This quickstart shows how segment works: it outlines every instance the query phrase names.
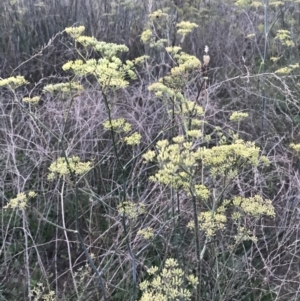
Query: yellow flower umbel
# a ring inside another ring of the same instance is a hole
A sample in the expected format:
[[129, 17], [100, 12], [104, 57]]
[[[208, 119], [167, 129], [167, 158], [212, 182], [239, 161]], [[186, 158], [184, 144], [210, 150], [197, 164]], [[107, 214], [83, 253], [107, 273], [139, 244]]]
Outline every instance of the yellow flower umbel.
[[[235, 111], [235, 112], [232, 113], [229, 119], [231, 120], [229, 121], [233, 121], [238, 123], [238, 132], [239, 130], [241, 121], [248, 117], [249, 115], [248, 113], [240, 112]], [[238, 139], [238, 134], [234, 134], [233, 132], [233, 139], [234, 141]]]
[[72, 72], [78, 76], [84, 76], [90, 74], [94, 75], [103, 88], [107, 88], [108, 87], [116, 89], [126, 87], [129, 83], [127, 79], [135, 79], [136, 75], [133, 70], [134, 66], [134, 62], [127, 60], [125, 64], [118, 57], [119, 54], [129, 51], [127, 46], [99, 41], [96, 38], [82, 35], [84, 27], [71, 28], [66, 28], [66, 32], [85, 48], [90, 47], [100, 54], [101, 58], [97, 60], [95, 59], [83, 60], [79, 59], [74, 61], [70, 61], [63, 65], [63, 70]]
[[111, 129], [116, 132], [123, 132], [127, 133], [127, 132], [131, 131], [131, 125], [127, 122], [126, 122], [124, 118], [120, 118], [118, 119], [114, 119], [110, 121], [108, 120], [103, 123], [103, 127], [108, 130], [109, 129]]
[[[150, 177], [150, 180], [164, 184], [171, 184], [173, 187], [178, 188], [182, 187], [187, 188], [189, 187], [188, 175], [187, 173], [196, 163], [195, 159], [190, 151], [192, 145], [186, 142], [181, 144], [182, 143], [169, 144], [168, 140], [162, 140], [157, 142], [156, 146], [158, 151], [156, 158], [160, 167], [156, 174]], [[152, 159], [154, 154], [153, 151], [149, 151], [142, 156], [146, 159]]]
[[152, 36], [152, 31], [150, 29], [146, 29], [148, 30], [143, 31], [141, 35], [141, 39], [144, 44], [150, 41]]
[[85, 28], [84, 26], [80, 26], [78, 27], [69, 27], [65, 29], [66, 33], [70, 35], [71, 37], [75, 38], [75, 39], [80, 37], [83, 32], [84, 32]]
[[164, 267], [159, 275], [157, 275], [158, 269], [157, 267], [152, 267], [147, 270], [148, 274], [153, 276], [152, 282], [147, 280], [139, 284], [140, 288], [143, 293], [140, 301], [149, 301], [156, 300], [173, 301], [180, 300], [185, 301], [192, 300], [192, 294], [190, 289], [187, 288], [189, 284], [194, 290], [198, 283], [198, 279], [193, 274], [186, 276], [183, 270], [179, 266], [178, 262], [172, 258], [168, 258], [165, 263]]
[[264, 200], [261, 196], [257, 195], [255, 195], [255, 196], [247, 198], [241, 197], [235, 197], [233, 200], [233, 205], [237, 208], [241, 210], [246, 214], [250, 216], [257, 217], [264, 215], [272, 217], [275, 217], [275, 212], [271, 200]]
[[122, 61], [118, 58], [113, 56], [109, 58], [102, 58], [98, 60], [92, 59], [88, 60], [85, 62], [81, 60], [69, 61], [63, 65], [62, 69], [65, 71], [72, 71], [75, 75], [80, 76], [84, 76], [90, 74], [92, 74], [96, 76], [100, 84], [104, 87], [112, 87], [121, 88], [126, 87], [129, 83], [126, 79], [128, 75], [132, 79], [137, 78], [133, 70], [132, 70], [134, 66], [132, 61], [126, 61], [126, 64], [122, 63]]
[[[166, 47], [167, 52], [173, 57], [172, 59], [177, 63], [175, 67], [171, 68], [170, 73], [149, 86], [148, 90], [154, 93], [157, 97], [167, 101], [172, 99], [172, 107], [174, 103], [176, 107], [176, 115], [182, 111], [183, 109], [185, 114], [189, 110], [196, 111], [196, 113], [200, 115], [203, 114], [203, 109], [192, 101], [186, 100], [182, 92], [182, 90], [191, 79], [192, 81], [194, 77], [194, 72], [198, 72], [199, 67], [201, 67], [201, 62], [197, 57], [193, 56], [181, 51], [181, 47]], [[198, 109], [202, 110], [201, 113]]]
[[[227, 218], [225, 212], [229, 203], [230, 202], [225, 200], [222, 205], [221, 205], [217, 208], [216, 212], [211, 211], [207, 211], [201, 212], [198, 216], [199, 226], [200, 230], [203, 230], [208, 237], [211, 237], [215, 235], [218, 230], [224, 230], [226, 226]], [[187, 226], [190, 229], [194, 229], [195, 227], [194, 221], [190, 221]]]
[[243, 227], [238, 227], [237, 232], [236, 236], [235, 234], [235, 239], [238, 243], [242, 241], [251, 240], [256, 243], [257, 241], [257, 240], [256, 236], [252, 234], [250, 230]]
[[276, 39], [280, 41], [282, 45], [289, 47], [294, 47], [295, 45], [293, 41], [291, 39], [291, 35], [289, 31], [287, 30], [277, 30], [277, 33], [275, 39], [276, 41]]
[[75, 93], [83, 90], [83, 86], [79, 83], [73, 82], [69, 82], [71, 83], [64, 83], [52, 84], [46, 85], [43, 89], [44, 92], [48, 92], [52, 94], [56, 93], [69, 94], [72, 92]]
[[37, 194], [33, 191], [29, 191], [27, 195], [24, 193], [20, 193], [16, 196], [17, 197], [12, 199], [2, 208], [7, 209], [16, 209], [21, 210], [25, 209], [27, 205], [27, 201], [31, 198], [35, 197], [36, 195]]
[[13, 89], [13, 90], [21, 86], [29, 83], [28, 80], [27, 82], [23, 76], [17, 76], [15, 77], [11, 77], [4, 79], [0, 79], [0, 87], [7, 87]]
[[187, 71], [191, 71], [197, 69], [201, 66], [201, 64], [200, 60], [196, 57], [192, 55], [190, 55], [184, 52], [180, 52], [179, 54], [174, 55], [174, 57], [177, 61], [179, 65], [171, 69], [171, 74], [174, 76], [183, 75], [181, 74]]
[[175, 92], [170, 88], [169, 88], [165, 85], [159, 82], [158, 82], [151, 84], [148, 88], [148, 90], [152, 92], [159, 98], [167, 98], [167, 99], [173, 96], [174, 96]]
[[52, 180], [54, 179], [56, 174], [60, 176], [69, 175], [72, 173], [76, 174], [74, 175], [79, 175], [83, 174], [87, 172], [91, 169], [91, 162], [80, 162], [80, 158], [78, 156], [74, 156], [66, 160], [66, 159], [62, 157], [57, 159], [57, 160], [50, 165], [49, 169], [50, 173], [48, 175], [48, 180]]
[[195, 23], [192, 23], [187, 21], [183, 21], [179, 23], [176, 26], [178, 29], [177, 33], [183, 35], [185, 35], [191, 32], [193, 29], [198, 27], [199, 26]]
[[145, 213], [145, 205], [143, 204], [137, 204], [131, 201], [123, 201], [125, 202], [121, 202], [117, 207], [117, 209], [120, 215], [124, 215], [130, 219], [135, 219], [140, 215], [144, 213]]
[[[158, 161], [159, 169], [154, 175], [150, 177], [150, 180], [164, 184], [171, 185], [176, 189], [182, 189], [188, 192], [190, 191], [190, 179], [199, 165], [209, 166], [210, 175], [214, 177], [227, 175], [226, 176], [234, 177], [236, 174], [236, 168], [242, 164], [243, 167], [250, 166], [257, 166], [260, 161], [260, 149], [252, 142], [245, 142], [239, 139], [230, 145], [223, 145], [212, 147], [210, 150], [204, 147], [194, 148], [193, 142], [186, 142], [183, 136], [173, 137], [174, 144], [170, 144], [167, 140], [158, 141], [156, 145], [157, 154], [151, 149], [142, 156], [147, 161], [152, 161], [156, 159]], [[203, 190], [203, 186], [198, 187]], [[267, 158], [264, 158], [267, 164]]]
[[149, 16], [150, 20], [155, 21], [163, 19], [166, 20], [168, 18], [168, 14], [164, 12], [160, 9], [159, 10], [152, 12], [154, 13], [149, 14]]
[[139, 144], [142, 137], [139, 133], [136, 132], [134, 133], [133, 134], [129, 136], [124, 138], [124, 140], [127, 145], [131, 145], [131, 146]]
[[[238, 138], [233, 144], [229, 145], [221, 145], [210, 148], [212, 149], [201, 148], [197, 150], [195, 155], [197, 159], [201, 159], [204, 165], [210, 166], [210, 171], [213, 176], [222, 175], [228, 174], [230, 172], [234, 172], [234, 168], [242, 163], [244, 167], [247, 166], [258, 166], [260, 159], [260, 149], [255, 146], [254, 142], [246, 142]], [[263, 159], [267, 162], [267, 158]]]
[[149, 227], [146, 228], [138, 230], [137, 235], [141, 236], [145, 239], [148, 240], [152, 238], [154, 236], [153, 229]]
[[91, 47], [96, 46], [96, 45], [98, 42], [96, 38], [87, 36], [81, 36], [77, 38], [76, 41], [83, 45], [85, 47]]
[[[111, 130], [119, 134], [126, 134], [131, 131], [132, 127], [130, 123], [128, 123], [124, 118], [120, 118], [118, 119], [114, 119], [105, 121], [103, 124], [104, 129], [109, 130]], [[140, 143], [142, 136], [137, 132], [135, 132], [130, 135], [125, 137], [122, 137], [121, 141], [125, 142], [127, 145], [132, 146], [136, 145]]]
[[29, 103], [33, 105], [35, 105], [39, 102], [40, 98], [39, 96], [36, 96], [32, 97], [24, 97], [23, 100], [24, 102]]
[[[239, 197], [234, 197], [232, 201], [228, 200], [224, 200], [222, 204], [217, 208], [216, 212], [211, 211], [207, 211], [201, 212], [198, 216], [199, 225], [199, 229], [205, 232], [208, 237], [216, 236], [217, 231], [225, 229], [228, 218], [228, 214], [225, 213], [226, 210], [230, 205], [233, 210], [231, 217], [233, 221], [237, 223], [239, 221], [245, 216], [250, 217], [258, 218], [264, 215], [271, 217], [275, 217], [275, 212], [271, 200], [264, 200], [259, 194], [249, 198]], [[244, 240], [250, 239], [254, 241], [256, 238], [252, 235], [251, 231], [243, 227], [239, 226], [238, 233], [235, 239]], [[188, 229], [194, 229], [195, 227], [194, 221], [190, 221], [188, 224]]]
[[234, 121], [239, 122], [248, 117], [249, 115], [248, 113], [240, 112], [233, 112], [230, 117], [230, 121]]
[[32, 301], [38, 301], [42, 300], [45, 301], [53, 301], [57, 300], [56, 296], [54, 291], [49, 291], [49, 293], [47, 293], [47, 289], [45, 287], [42, 283], [37, 283], [35, 287], [34, 288], [30, 290], [30, 296], [33, 297]]
[[299, 68], [299, 63], [293, 65], [291, 64], [286, 67], [281, 68], [276, 70], [275, 73], [281, 75], [288, 75], [295, 69]]
[[295, 151], [298, 153], [300, 153], [300, 144], [291, 143], [289, 146]]

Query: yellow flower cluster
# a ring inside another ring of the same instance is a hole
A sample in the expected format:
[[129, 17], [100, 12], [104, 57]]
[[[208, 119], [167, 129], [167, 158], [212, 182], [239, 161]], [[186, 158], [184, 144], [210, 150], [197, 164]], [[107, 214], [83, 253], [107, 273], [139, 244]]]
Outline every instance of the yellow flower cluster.
[[[181, 135], [173, 138], [173, 144], [166, 140], [161, 140], [156, 143], [156, 150], [150, 150], [142, 156], [147, 162], [157, 160], [159, 168], [156, 173], [148, 178], [152, 181], [171, 186], [175, 188], [185, 191], [188, 196], [195, 195], [199, 201], [207, 201], [210, 196], [210, 191], [205, 185], [196, 183], [193, 180], [200, 164], [209, 168], [210, 175], [214, 177], [226, 174], [228, 180], [237, 176], [240, 166], [257, 166], [260, 162], [269, 163], [268, 157], [260, 156], [260, 149], [252, 142], [246, 142], [236, 137], [235, 141], [231, 145], [225, 144], [213, 147], [209, 149], [205, 147], [197, 147], [190, 141], [186, 141], [185, 137]], [[255, 196], [251, 198], [246, 198], [236, 197], [233, 201], [236, 210], [232, 213], [232, 219], [236, 221], [242, 216], [247, 215], [256, 217], [264, 214], [270, 216], [275, 216], [274, 209], [270, 200], [264, 200], [259, 196]], [[227, 216], [224, 212], [231, 201], [225, 199], [216, 210], [203, 212], [198, 217], [200, 229], [204, 231], [208, 237], [215, 235], [217, 230], [221, 230], [225, 228], [227, 220]], [[195, 227], [194, 223], [192, 220], [187, 226], [191, 228]]]
[[140, 215], [144, 213], [145, 213], [145, 205], [141, 203], [137, 204], [131, 201], [122, 201], [117, 207], [117, 209], [120, 215], [124, 215], [128, 217], [130, 219], [135, 219]]
[[255, 195], [255, 196], [247, 198], [242, 197], [238, 196], [233, 199], [233, 205], [238, 208], [239, 208], [246, 214], [247, 214], [251, 216], [258, 217], [262, 215], [266, 215], [271, 217], [275, 217], [275, 212], [271, 200], [264, 200], [261, 196], [257, 195]]
[[101, 41], [100, 41], [95, 45], [94, 50], [100, 53], [101, 53], [103, 57], [110, 58], [108, 59], [115, 57], [121, 53], [126, 52], [128, 52], [129, 48], [125, 45], [112, 43], [108, 43]]
[[[262, 215], [266, 215], [271, 217], [275, 217], [275, 213], [274, 208], [270, 200], [264, 200], [260, 195], [256, 195], [253, 197], [247, 198], [239, 197], [235, 197], [232, 202], [229, 200], [224, 200], [221, 205], [217, 208], [216, 212], [211, 211], [201, 212], [198, 217], [199, 225], [200, 230], [203, 230], [208, 237], [214, 236], [218, 230], [222, 230], [225, 228], [227, 220], [226, 209], [232, 203], [234, 207], [234, 210], [231, 215], [232, 220], [236, 222], [242, 217], [246, 215], [254, 217], [259, 217]], [[238, 227], [238, 232], [235, 238], [237, 240], [246, 240], [250, 239], [255, 242], [256, 238], [250, 231], [242, 227]], [[194, 221], [190, 221], [187, 226], [190, 229], [194, 229], [195, 225]]]
[[141, 37], [141, 39], [144, 44], [148, 43], [151, 39], [152, 35], [152, 31], [150, 29], [146, 29], [146, 30], [142, 32]]
[[291, 64], [286, 67], [281, 68], [276, 70], [275, 73], [281, 75], [288, 75], [295, 69], [299, 68], [299, 63], [293, 65]]
[[99, 41], [93, 37], [81, 36], [81, 35], [85, 27], [66, 28], [66, 32], [70, 34], [76, 41], [86, 47], [91, 47], [96, 51], [100, 53], [102, 58], [98, 60], [92, 59], [84, 61], [80, 60], [70, 61], [63, 65], [63, 70], [68, 71], [72, 71], [75, 75], [84, 76], [88, 74], [92, 74], [96, 76], [100, 84], [104, 87], [108, 87], [121, 88], [125, 87], [130, 83], [124, 78], [128, 77], [132, 79], [136, 79], [136, 73], [132, 70], [135, 64], [131, 61], [127, 60], [125, 65], [117, 56], [121, 53], [129, 50], [125, 45], [120, 45], [113, 43], [108, 43], [101, 41]]
[[276, 36], [275, 37], [275, 41], [276, 39], [279, 40], [282, 44], [283, 45], [289, 47], [294, 47], [295, 45], [293, 41], [291, 40], [291, 36], [289, 31], [287, 30], [277, 30]]
[[78, 36], [80, 37], [76, 38], [76, 41], [83, 45], [85, 47], [92, 47], [96, 46], [98, 42], [96, 38], [87, 36]]
[[135, 145], [139, 144], [142, 136], [138, 133], [136, 132], [134, 133], [128, 137], [125, 137], [124, 140], [127, 145]]
[[236, 112], [236, 111], [232, 113], [230, 117], [230, 121], [234, 121], [239, 122], [248, 117], [249, 115], [248, 113], [238, 112]]
[[[188, 176], [187, 172], [190, 168], [195, 166], [196, 160], [192, 155], [191, 151], [192, 143], [188, 142], [169, 144], [167, 140], [162, 140], [157, 142], [156, 147], [158, 151], [156, 158], [158, 161], [160, 166], [160, 170], [153, 176], [150, 177], [150, 180], [164, 184], [170, 184], [177, 188], [184, 187], [188, 189], [189, 185]], [[148, 158], [153, 157], [153, 151], [148, 151], [144, 156], [144, 158]]]
[[[183, 144], [181, 143], [185, 142], [185, 137], [182, 135], [178, 135], [180, 136], [176, 136], [172, 138], [173, 142], [179, 144]], [[165, 142], [163, 144], [167, 145]]]
[[75, 74], [79, 76], [83, 76], [89, 74], [93, 74], [91, 73], [95, 72], [97, 61], [94, 59], [90, 59], [85, 62], [79, 59], [74, 61], [69, 61], [62, 66], [62, 69], [65, 71], [71, 71]]
[[137, 65], [140, 64], [144, 63], [149, 57], [150, 56], [144, 55], [139, 57], [138, 57], [133, 60], [133, 63]]
[[151, 84], [148, 88], [148, 90], [152, 92], [159, 98], [167, 97], [168, 98], [169, 98], [175, 95], [174, 91], [170, 88], [169, 88], [165, 85], [159, 82], [158, 82]]
[[123, 132], [127, 133], [127, 132], [131, 131], [131, 127], [130, 123], [126, 122], [124, 118], [118, 118], [120, 119], [115, 119], [111, 120], [111, 122], [108, 120], [103, 123], [103, 127], [108, 130], [112, 129], [113, 130], [117, 132]]
[[[209, 211], [203, 212], [200, 213], [198, 217], [199, 225], [200, 230], [203, 230], [208, 237], [211, 237], [215, 235], [217, 230], [222, 230], [226, 227], [227, 218], [225, 214], [225, 209], [226, 207], [227, 206], [223, 205], [218, 208], [216, 212]], [[194, 229], [195, 227], [194, 221], [190, 221], [187, 226], [190, 229]]]
[[36, 195], [37, 194], [33, 191], [29, 191], [27, 195], [24, 193], [20, 193], [16, 196], [17, 197], [12, 199], [2, 208], [7, 209], [17, 209], [22, 210], [26, 208], [27, 203], [29, 199], [35, 197]]
[[75, 39], [81, 36], [81, 34], [85, 31], [85, 27], [84, 26], [80, 26], [78, 27], [71, 27], [65, 28], [66, 33], [68, 34]]
[[203, 109], [198, 105], [194, 102], [185, 99], [182, 93], [181, 88], [189, 81], [190, 73], [198, 69], [201, 65], [200, 60], [194, 56], [188, 54], [180, 51], [182, 49], [179, 47], [166, 47], [166, 50], [173, 55], [173, 59], [177, 62], [176, 66], [171, 69], [169, 74], [159, 79], [159, 81], [150, 85], [148, 88], [148, 90], [153, 92], [158, 98], [166, 99], [167, 100], [171, 98], [175, 99], [177, 102], [176, 106], [179, 113], [183, 110], [185, 114], [193, 112], [194, 114], [203, 115]]
[[141, 236], [145, 239], [147, 240], [151, 239], [154, 235], [153, 230], [151, 227], [149, 227], [142, 229], [138, 230], [137, 235]]
[[180, 50], [181, 51], [182, 48], [178, 46], [169, 46], [171, 47], [167, 47], [165, 48], [167, 52], [173, 55], [177, 54]]
[[121, 60], [115, 56], [110, 59], [104, 58], [98, 60], [98, 63], [95, 70], [95, 74], [98, 79], [99, 83], [104, 86], [110, 86], [120, 88], [126, 87], [130, 83], [125, 79], [128, 75], [132, 79], [136, 79], [136, 75], [132, 69], [134, 67], [133, 62], [127, 60], [125, 65]]
[[163, 12], [160, 8], [159, 10], [152, 12], [154, 13], [149, 14], [149, 18], [153, 21], [153, 20], [162, 19], [166, 19], [168, 18], [168, 14]]
[[280, 57], [270, 57], [270, 59], [271, 61], [276, 63], [276, 62], [280, 60]]
[[83, 174], [87, 172], [91, 169], [91, 162], [81, 162], [79, 157], [78, 156], [74, 156], [67, 159], [67, 160], [63, 157], [58, 158], [58, 159], [51, 164], [49, 168], [50, 173], [48, 175], [48, 180], [52, 180], [55, 178], [55, 174], [58, 174], [59, 176], [70, 175], [70, 173], [75, 173], [73, 174], [79, 175]]
[[[84, 266], [80, 266], [74, 273], [74, 278], [75, 278], [77, 283], [79, 284], [83, 283], [86, 278], [89, 277], [89, 276], [91, 272], [91, 268], [87, 262]], [[92, 252], [91, 257], [93, 259], [94, 254]]]
[[201, 184], [197, 184], [193, 187], [195, 188], [195, 193], [197, 197], [201, 200], [205, 201], [208, 200], [209, 196], [210, 196], [210, 192], [205, 185]]
[[[191, 126], [194, 127], [200, 128], [204, 123], [204, 121], [202, 120], [193, 118], [191, 121]], [[209, 137], [207, 136], [211, 137], [208, 135], [207, 135], [204, 137]]]
[[48, 301], [53, 301], [57, 300], [54, 291], [50, 291], [49, 293], [46, 293], [46, 289], [42, 283], [37, 283], [35, 287], [30, 291], [30, 296], [33, 297], [32, 301], [41, 301], [39, 300]]
[[193, 129], [195, 130], [188, 130], [187, 133], [188, 136], [194, 138], [198, 138], [202, 137], [202, 132], [199, 130]]
[[200, 116], [204, 114], [203, 108], [195, 102], [193, 101], [185, 100], [182, 105], [182, 112], [185, 114], [198, 115]]
[[212, 212], [208, 211], [210, 212], [203, 212], [203, 213], [199, 215], [198, 220], [199, 218], [199, 223], [200, 229], [205, 231], [206, 235], [210, 237], [214, 235], [217, 230], [222, 230], [224, 229], [226, 225], [227, 219], [226, 215], [222, 213], [216, 213], [212, 215]]
[[241, 212], [238, 212], [236, 211], [232, 213], [231, 217], [233, 221], [238, 221], [242, 216]]
[[276, 74], [283, 75], [289, 75], [291, 73], [292, 69], [288, 67], [282, 67], [284, 68], [280, 68], [275, 71]]
[[298, 143], [299, 144], [291, 143], [289, 146], [295, 151], [298, 153], [300, 153], [300, 144]]
[[119, 58], [115, 57], [110, 58], [102, 58], [98, 60], [93, 59], [87, 60], [85, 63], [81, 60], [69, 61], [63, 65], [62, 69], [65, 71], [72, 71], [75, 75], [79, 76], [83, 76], [89, 74], [94, 74], [97, 78], [100, 84], [106, 87], [107, 86], [117, 87], [120, 88], [125, 87], [130, 83], [124, 78], [128, 75], [131, 79], [135, 79], [136, 75], [132, 69], [134, 65], [132, 61], [128, 61], [124, 65]]
[[155, 48], [159, 50], [160, 50], [166, 47], [164, 46], [168, 44], [168, 40], [166, 39], [157, 39], [159, 40], [153, 40], [152, 43], [151, 41], [149, 45], [151, 48]]
[[250, 230], [243, 227], [238, 227], [237, 231], [237, 235], [236, 233], [235, 238], [236, 242], [240, 242], [243, 241], [250, 240], [256, 243], [257, 242], [257, 238], [256, 236], [252, 234]]
[[[148, 29], [144, 30], [141, 36], [141, 39], [144, 44], [148, 43], [151, 48], [163, 48], [166, 46], [165, 45], [169, 44], [167, 39], [159, 39], [155, 40], [154, 37], [152, 30], [148, 28]], [[187, 21], [183, 21], [179, 23], [175, 26], [178, 28], [177, 33], [183, 36], [185, 36], [198, 26], [196, 23], [192, 23]], [[163, 25], [160, 21], [166, 21], [168, 18], [168, 14], [162, 11], [162, 10], [158, 10], [148, 15], [151, 22], [155, 21], [156, 25], [160, 27]], [[176, 47], [166, 47], [166, 50], [170, 53], [176, 54], [179, 51], [180, 47], [174, 46]]]
[[179, 266], [178, 262], [172, 258], [168, 258], [165, 263], [164, 267], [159, 275], [155, 275], [158, 271], [158, 267], [152, 267], [147, 270], [148, 274], [154, 276], [151, 282], [147, 280], [140, 283], [140, 288], [143, 293], [140, 301], [149, 301], [156, 300], [173, 301], [180, 300], [184, 301], [191, 300], [192, 294], [190, 290], [186, 288], [189, 284], [195, 289], [198, 283], [198, 279], [193, 274], [186, 276], [183, 270]]
[[[213, 147], [210, 149], [202, 148], [198, 149], [195, 153], [196, 158], [201, 159], [204, 165], [211, 166], [211, 174], [214, 176], [230, 172], [235, 168], [238, 163], [242, 163], [245, 165], [249, 164], [255, 166], [259, 165], [259, 157], [260, 149], [255, 146], [254, 142], [246, 142], [238, 138], [233, 144], [229, 145], [221, 145]], [[268, 160], [265, 157], [264, 160]]]
[[24, 102], [29, 103], [34, 105], [38, 103], [40, 99], [40, 96], [35, 96], [33, 97], [24, 97], [23, 100]]
[[79, 83], [73, 82], [69, 82], [71, 83], [64, 83], [52, 84], [46, 85], [43, 89], [44, 92], [55, 93], [69, 93], [72, 91], [81, 91], [83, 90], [83, 86]]
[[269, 3], [270, 6], [278, 7], [279, 6], [284, 5], [284, 1], [273, 1], [271, 0]]
[[190, 55], [184, 52], [180, 52], [179, 54], [174, 55], [174, 59], [176, 59], [179, 65], [171, 69], [171, 74], [174, 76], [178, 76], [182, 75], [183, 72], [194, 70], [202, 66], [200, 60], [196, 57], [192, 55]]
[[96, 38], [87, 36], [82, 36], [83, 31], [85, 30], [84, 26], [81, 26], [77, 27], [70, 27], [65, 29], [66, 32], [78, 42], [84, 46], [85, 47], [93, 47], [94, 49], [95, 50], [99, 52], [105, 57], [111, 58], [117, 55], [122, 52], [126, 52], [129, 50], [127, 46], [123, 45], [119, 45], [114, 43], [107, 43], [102, 41], [98, 41]]
[[[193, 144], [185, 141], [183, 136], [173, 137], [174, 144], [170, 144], [167, 140], [158, 141], [156, 145], [157, 154], [151, 149], [142, 156], [147, 161], [157, 160], [160, 168], [155, 175], [151, 176], [150, 180], [164, 184], [169, 184], [178, 189], [181, 188], [189, 192], [190, 182], [190, 175], [193, 175], [196, 168], [201, 162], [205, 166], [209, 166], [211, 175], [213, 176], [226, 174], [234, 177], [237, 173], [236, 169], [239, 164], [257, 166], [259, 162], [259, 149], [253, 142], [245, 142], [242, 140], [236, 140], [234, 144], [216, 146], [210, 149], [203, 147], [194, 150]], [[267, 158], [263, 159], [267, 162]]]
[[147, 151], [144, 155], [143, 153], [143, 158], [147, 161], [145, 162], [149, 162], [153, 161], [156, 155], [155, 151], [151, 150]]
[[[197, 57], [193, 56], [181, 51], [181, 47], [171, 47], [167, 46], [169, 47], [165, 47], [166, 51], [172, 55], [174, 60], [176, 63], [175, 67], [171, 68], [170, 73], [164, 77], [160, 78], [158, 82], [151, 84], [147, 89], [152, 92], [159, 98], [167, 100], [171, 98], [175, 100], [176, 108], [176, 113], [184, 113], [203, 115], [203, 109], [198, 105], [194, 102], [186, 100], [182, 93], [182, 89], [190, 79], [192, 72], [196, 70], [201, 66], [201, 62]], [[198, 136], [195, 132], [190, 135]]]
[[11, 77], [4, 79], [0, 79], [0, 87], [9, 87], [14, 90], [15, 89], [21, 86], [30, 83], [22, 76], [17, 76], [15, 77]]
[[236, 6], [241, 7], [258, 7], [262, 6], [262, 3], [260, 1], [248, 0], [237, 0], [235, 3]]
[[198, 27], [199, 26], [195, 23], [192, 23], [187, 21], [183, 21], [179, 23], [176, 26], [178, 29], [177, 33], [183, 35], [185, 35], [191, 32], [193, 29]]
[[168, 301], [168, 300], [167, 296], [164, 296], [163, 294], [152, 292], [144, 292], [140, 300], [141, 301], [150, 301], [154, 300], [159, 301]]

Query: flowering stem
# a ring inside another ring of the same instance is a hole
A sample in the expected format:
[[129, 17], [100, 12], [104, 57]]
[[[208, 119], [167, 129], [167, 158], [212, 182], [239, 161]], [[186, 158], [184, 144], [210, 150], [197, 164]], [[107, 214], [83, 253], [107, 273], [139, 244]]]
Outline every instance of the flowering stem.
[[[68, 253], [69, 265], [70, 272], [72, 276], [73, 283], [77, 298], [79, 297], [78, 289], [74, 274], [73, 270], [72, 259], [70, 244], [68, 236], [67, 231], [64, 230], [64, 233], [66, 241]], [[62, 223], [64, 228], [66, 229], [65, 221], [65, 217], [64, 212], [65, 214], [64, 203], [64, 193], [65, 181], [63, 181], [60, 195], [61, 195], [61, 205]]]
[[[192, 196], [193, 210], [194, 215], [195, 233], [195, 238], [196, 250], [197, 268], [197, 276], [199, 280], [200, 278], [201, 269], [200, 262], [201, 258], [200, 254], [200, 250], [199, 231], [199, 225], [197, 213], [197, 209], [196, 198], [195, 194], [191, 191]], [[200, 300], [200, 281], [198, 282], [196, 293], [196, 300]]]
[[[265, 41], [263, 58], [262, 67], [261, 65], [262, 69], [261, 72], [264, 73], [265, 69], [265, 65], [267, 53], [268, 35], [268, 30], [267, 26], [268, 18], [267, 12], [268, 14], [268, 0], [265, 0], [264, 7], [264, 35]], [[262, 115], [261, 132], [263, 136], [265, 129], [265, 120], [266, 102], [265, 89], [263, 85], [262, 90]], [[264, 85], [264, 79], [262, 76], [263, 81], [262, 81]]]

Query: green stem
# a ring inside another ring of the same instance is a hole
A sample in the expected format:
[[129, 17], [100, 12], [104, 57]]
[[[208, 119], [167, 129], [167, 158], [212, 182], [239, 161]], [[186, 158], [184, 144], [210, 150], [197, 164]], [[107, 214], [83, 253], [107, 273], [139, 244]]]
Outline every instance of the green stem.
[[[124, 214], [122, 217], [122, 224], [123, 226], [126, 239], [126, 244], [128, 251], [129, 254], [132, 261], [132, 271], [133, 289], [132, 300], [135, 301], [136, 299], [137, 284], [136, 269], [136, 260], [131, 248], [129, 239], [129, 235], [127, 235], [127, 233], [126, 220]], [[125, 167], [121, 162], [116, 143], [114, 130], [112, 127], [110, 128], [112, 140], [114, 153], [115, 153], [116, 159], [121, 170], [123, 183], [122, 184], [122, 202], [126, 201], [126, 188], [125, 171]], [[104, 89], [102, 89], [102, 93], [104, 101], [108, 116], [109, 122], [111, 125], [112, 121], [111, 112], [106, 94], [104, 93]]]
[[194, 215], [195, 233], [195, 238], [196, 250], [197, 268], [197, 276], [199, 280], [197, 287], [197, 295], [196, 300], [200, 300], [200, 290], [201, 288], [200, 283], [201, 267], [200, 263], [201, 259], [200, 249], [199, 232], [199, 225], [197, 211], [196, 197], [193, 191], [191, 191], [192, 196], [193, 210]]

